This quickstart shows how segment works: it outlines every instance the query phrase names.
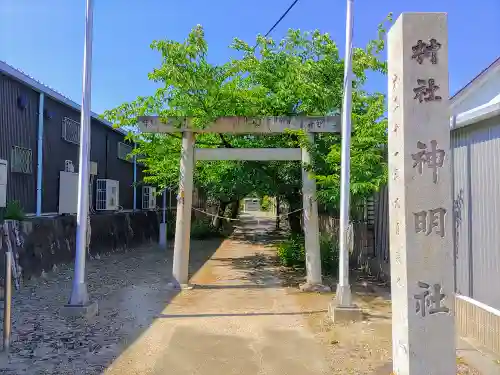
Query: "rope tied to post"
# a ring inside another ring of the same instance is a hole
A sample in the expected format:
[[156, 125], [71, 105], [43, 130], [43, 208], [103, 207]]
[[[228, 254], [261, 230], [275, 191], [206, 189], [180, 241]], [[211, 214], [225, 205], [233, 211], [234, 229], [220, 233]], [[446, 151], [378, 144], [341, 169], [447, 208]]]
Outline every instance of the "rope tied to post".
[[[231, 221], [241, 221], [241, 219], [237, 218], [230, 218], [216, 214], [211, 213], [197, 208], [192, 207], [192, 210], [196, 211], [215, 218], [223, 219]], [[288, 216], [298, 212], [303, 211], [303, 208], [298, 209], [287, 213], [275, 216], [266, 216], [265, 219], [271, 219], [284, 218]], [[260, 218], [264, 219], [264, 216]]]

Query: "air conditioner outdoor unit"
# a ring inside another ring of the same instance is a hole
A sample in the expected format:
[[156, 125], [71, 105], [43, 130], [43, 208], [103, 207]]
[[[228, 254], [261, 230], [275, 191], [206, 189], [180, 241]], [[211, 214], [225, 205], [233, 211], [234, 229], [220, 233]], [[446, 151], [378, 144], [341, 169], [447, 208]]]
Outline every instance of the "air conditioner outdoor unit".
[[96, 210], [107, 211], [113, 211], [118, 210], [119, 206], [119, 182], [115, 180], [107, 179], [97, 179], [96, 209]]
[[156, 207], [156, 189], [155, 187], [147, 186], [143, 186], [142, 203], [142, 209], [147, 210], [155, 209]]

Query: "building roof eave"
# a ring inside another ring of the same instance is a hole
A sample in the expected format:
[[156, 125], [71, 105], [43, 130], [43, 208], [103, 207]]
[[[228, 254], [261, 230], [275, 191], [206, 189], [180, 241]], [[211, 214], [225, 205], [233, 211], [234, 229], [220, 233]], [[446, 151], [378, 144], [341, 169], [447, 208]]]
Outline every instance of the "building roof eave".
[[[81, 106], [67, 97], [51, 88], [45, 85], [21, 71], [0, 60], [0, 72], [5, 74], [22, 83], [30, 87], [36, 91], [44, 94], [59, 102], [68, 106], [80, 112], [81, 110]], [[126, 130], [114, 128], [112, 123], [101, 118], [98, 114], [91, 112], [91, 117], [95, 119], [106, 126], [123, 135], [127, 134]]]
[[450, 122], [450, 127], [452, 130], [460, 128], [492, 118], [500, 115], [500, 102], [493, 102], [474, 108], [470, 110], [451, 117]]
[[452, 107], [456, 106], [466, 98], [469, 94], [473, 92], [480, 87], [484, 82], [488, 80], [491, 75], [497, 73], [495, 72], [500, 72], [500, 56], [488, 66], [484, 69], [463, 87], [453, 95], [450, 99]]

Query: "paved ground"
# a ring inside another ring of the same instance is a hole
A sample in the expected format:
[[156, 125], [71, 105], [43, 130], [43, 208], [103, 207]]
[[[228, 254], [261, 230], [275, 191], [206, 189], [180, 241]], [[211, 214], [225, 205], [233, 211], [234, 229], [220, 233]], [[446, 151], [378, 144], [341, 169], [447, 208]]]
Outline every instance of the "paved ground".
[[[302, 278], [301, 274], [284, 270], [276, 264], [269, 237], [264, 232], [273, 224], [268, 218], [256, 222], [249, 222], [221, 245], [216, 241], [193, 242], [191, 265], [195, 288], [176, 295], [165, 288], [171, 271], [171, 252], [149, 249], [108, 256], [89, 262], [89, 283], [91, 295], [100, 301], [100, 315], [87, 324], [64, 320], [57, 315], [57, 310], [69, 296], [71, 269], [62, 268], [47, 279], [32, 280], [16, 297], [14, 303], [14, 340], [12, 354], [8, 365], [0, 365], [0, 374], [96, 374], [111, 375], [158, 374], [249, 375], [390, 374], [391, 329], [390, 320], [390, 302], [374, 288], [375, 281], [363, 279], [355, 282], [354, 289], [366, 314], [363, 322], [347, 326], [332, 326], [325, 312], [332, 295], [300, 294], [296, 287]], [[459, 374], [479, 374], [461, 362]]]
[[[299, 304], [293, 296], [289, 296], [271, 266], [266, 255], [271, 255], [272, 250], [263, 243], [259, 244], [260, 236], [266, 226], [254, 227], [246, 239], [241, 231], [237, 233], [238, 238], [226, 241], [192, 280], [197, 286], [194, 290], [188, 291], [175, 298], [148, 330], [120, 356], [104, 374], [110, 375], [127, 374], [242, 374], [294, 374], [301, 375], [330, 373], [327, 352], [316, 340], [308, 325], [306, 317], [312, 314], [324, 314], [327, 305], [322, 305], [322, 309], [309, 311]], [[245, 242], [249, 238], [253, 243]]]

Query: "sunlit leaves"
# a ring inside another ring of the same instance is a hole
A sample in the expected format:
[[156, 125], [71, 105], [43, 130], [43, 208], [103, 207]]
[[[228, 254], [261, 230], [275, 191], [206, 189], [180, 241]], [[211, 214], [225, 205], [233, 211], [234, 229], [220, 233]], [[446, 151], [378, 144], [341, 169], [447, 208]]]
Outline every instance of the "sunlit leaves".
[[[162, 56], [159, 65], [147, 77], [161, 85], [151, 97], [142, 97], [106, 112], [105, 117], [119, 126], [134, 126], [139, 115], [156, 115], [161, 117], [186, 116], [193, 118], [197, 127], [205, 127], [220, 116], [271, 116], [328, 115], [339, 113], [342, 105], [344, 65], [337, 46], [330, 36], [317, 30], [310, 32], [290, 30], [284, 38], [278, 41], [260, 36], [251, 44], [236, 38], [230, 46], [240, 57], [221, 65], [210, 64], [208, 60], [208, 48], [202, 27], [197, 25], [184, 41], [162, 40], [154, 41], [150, 46]], [[369, 196], [385, 181], [387, 172], [385, 152], [387, 122], [384, 116], [385, 98], [382, 94], [362, 91], [368, 72], [386, 73], [386, 64], [380, 57], [384, 44], [385, 29], [381, 24], [376, 40], [369, 42], [366, 48], [356, 48], [353, 52], [353, 101], [351, 163], [351, 189], [354, 201]], [[299, 162], [275, 162], [226, 161], [222, 162], [197, 162], [195, 184], [208, 192], [210, 198], [227, 202], [241, 198], [255, 191], [270, 195], [279, 195], [289, 200], [300, 201], [301, 179], [301, 166]], [[197, 134], [197, 147], [293, 147], [308, 146], [313, 156], [313, 167], [319, 184], [318, 196], [321, 201], [333, 207], [337, 207], [340, 181], [340, 136], [336, 134], [317, 134], [315, 146], [311, 147], [300, 133], [292, 132], [279, 135], [261, 136]], [[177, 184], [180, 146], [180, 135], [140, 135], [130, 134], [130, 138], [138, 144], [136, 152], [145, 156], [144, 161], [148, 182], [163, 187]]]

